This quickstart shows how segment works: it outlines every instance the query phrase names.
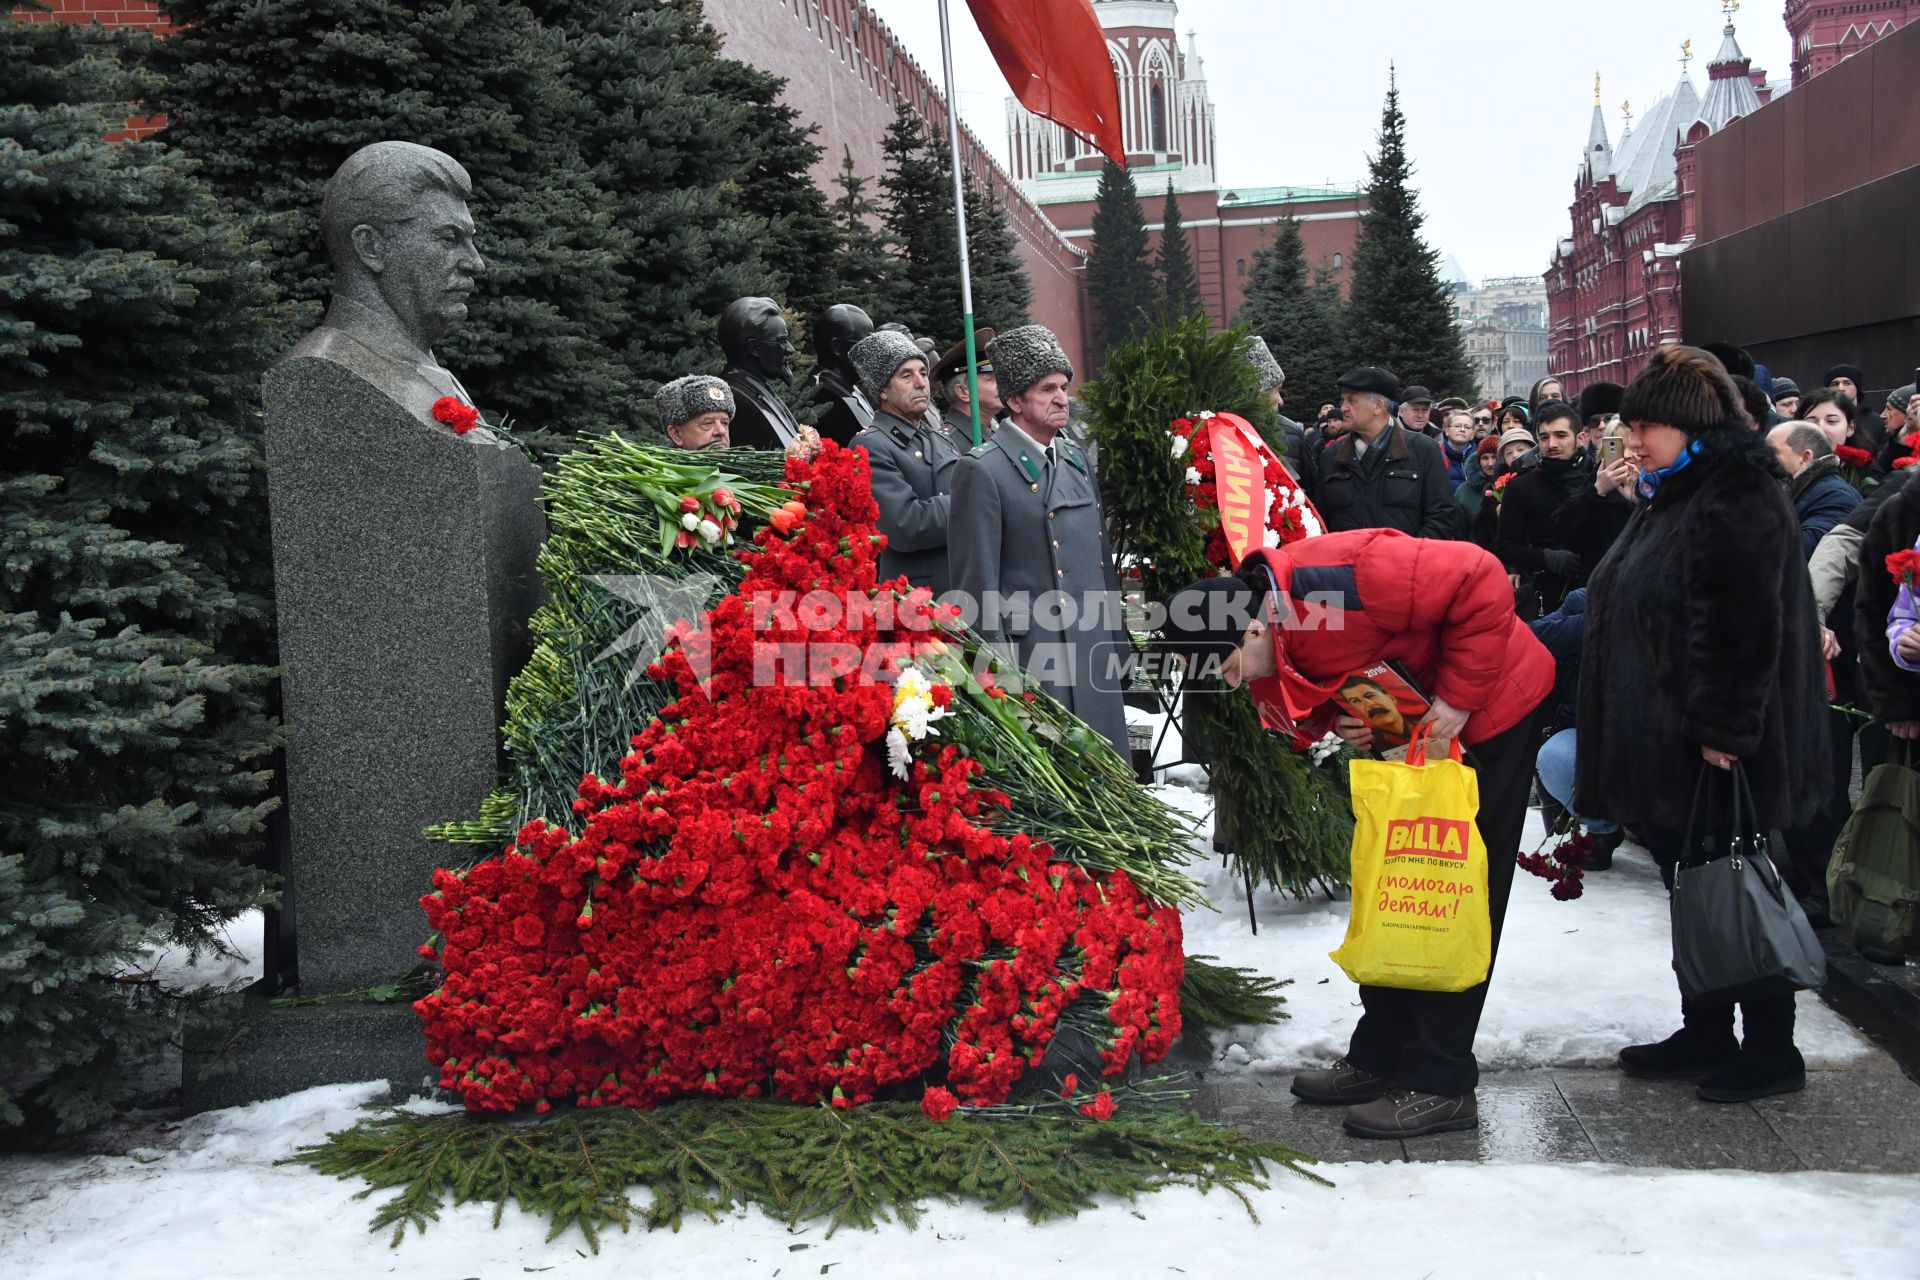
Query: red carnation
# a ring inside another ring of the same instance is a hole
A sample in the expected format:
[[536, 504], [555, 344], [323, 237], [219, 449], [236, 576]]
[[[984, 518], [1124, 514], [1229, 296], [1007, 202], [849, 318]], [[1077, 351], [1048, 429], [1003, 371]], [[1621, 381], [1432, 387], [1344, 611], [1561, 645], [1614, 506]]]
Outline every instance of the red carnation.
[[957, 1097], [948, 1089], [938, 1086], [933, 1086], [925, 1090], [921, 1103], [921, 1109], [928, 1118], [936, 1123], [945, 1121], [953, 1115], [959, 1104]]
[[1893, 553], [1886, 557], [1885, 565], [1890, 576], [1897, 582], [1910, 587], [1920, 584], [1920, 550], [1909, 549]]
[[1872, 454], [1869, 450], [1847, 445], [1836, 446], [1835, 452], [1843, 464], [1851, 468], [1861, 468], [1870, 465], [1872, 461]]
[[1110, 1090], [1103, 1089], [1093, 1102], [1081, 1106], [1079, 1110], [1086, 1117], [1103, 1122], [1111, 1118], [1117, 1108]]
[[436, 420], [452, 429], [455, 434], [463, 435], [478, 425], [479, 419], [478, 411], [455, 397], [448, 396], [437, 399], [431, 409], [432, 415]]
[[1065, 1078], [1059, 1095], [1064, 1099], [1071, 1099], [1078, 1090], [1078, 1079], [1076, 1074], [1069, 1073]]
[[1920, 457], [1910, 456], [1906, 456], [1893, 461], [1892, 465], [1893, 469], [1899, 470], [1912, 467], [1920, 463]]

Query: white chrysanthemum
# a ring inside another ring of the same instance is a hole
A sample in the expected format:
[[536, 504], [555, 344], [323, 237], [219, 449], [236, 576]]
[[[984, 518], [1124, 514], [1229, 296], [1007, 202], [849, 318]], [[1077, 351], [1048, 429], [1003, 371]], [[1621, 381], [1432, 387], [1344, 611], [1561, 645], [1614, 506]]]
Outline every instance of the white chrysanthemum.
[[1281, 544], [1281, 539], [1279, 533], [1269, 528], [1264, 535], [1264, 545], [1269, 548], [1278, 548]]
[[917, 697], [924, 698], [930, 697], [931, 687], [923, 672], [917, 667], [907, 666], [900, 671], [896, 678], [894, 686], [894, 700], [896, 707], [904, 700]]
[[904, 780], [909, 776], [910, 758], [908, 740], [900, 728], [891, 728], [886, 735], [886, 744], [890, 771], [897, 777]]
[[894, 704], [887, 741], [890, 767], [897, 777], [908, 777], [908, 753], [910, 744], [939, 734], [933, 723], [950, 715], [949, 709], [935, 706], [932, 697], [932, 685], [917, 667], [905, 667], [895, 679]]
[[1175, 434], [1172, 438], [1172, 444], [1171, 449], [1172, 455], [1176, 460], [1185, 456], [1190, 448], [1190, 441], [1188, 437]]
[[1203, 476], [1197, 468], [1191, 467], [1186, 469], [1185, 478], [1187, 483], [1191, 485], [1197, 485], [1203, 483]]

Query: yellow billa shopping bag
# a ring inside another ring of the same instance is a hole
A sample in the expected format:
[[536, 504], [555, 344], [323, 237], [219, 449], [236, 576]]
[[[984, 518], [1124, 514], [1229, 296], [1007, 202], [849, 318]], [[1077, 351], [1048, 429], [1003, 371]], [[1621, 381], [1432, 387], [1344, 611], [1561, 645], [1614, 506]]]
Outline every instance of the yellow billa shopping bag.
[[1425, 741], [1417, 735], [1404, 763], [1357, 759], [1351, 763], [1351, 791], [1356, 823], [1352, 854], [1352, 909], [1345, 941], [1331, 956], [1356, 983], [1403, 989], [1458, 992], [1484, 982], [1490, 969], [1491, 945], [1487, 853], [1475, 822], [1479, 800], [1476, 774], [1460, 760], [1457, 742], [1449, 758], [1427, 761]]

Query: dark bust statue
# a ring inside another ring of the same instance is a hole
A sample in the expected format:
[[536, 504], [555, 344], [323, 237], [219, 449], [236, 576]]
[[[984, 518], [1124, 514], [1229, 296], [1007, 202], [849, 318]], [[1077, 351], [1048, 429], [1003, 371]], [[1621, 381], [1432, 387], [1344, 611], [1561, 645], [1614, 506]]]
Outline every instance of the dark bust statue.
[[[325, 360], [358, 375], [423, 423], [432, 424], [431, 406], [440, 397], [453, 396], [471, 405], [473, 399], [436, 357], [432, 346], [467, 316], [466, 301], [486, 264], [474, 246], [474, 223], [466, 203], [472, 188], [466, 169], [442, 151], [403, 141], [385, 141], [362, 147], [341, 164], [324, 188], [320, 218], [322, 235], [333, 267], [333, 292], [325, 319], [283, 358]], [[474, 442], [492, 439], [482, 432]]]
[[849, 354], [853, 347], [875, 330], [872, 320], [862, 308], [851, 304], [838, 304], [829, 307], [816, 318], [813, 328], [817, 370], [813, 378], [815, 400], [824, 406], [816, 427], [822, 437], [844, 444], [872, 423], [874, 409], [861, 390]]
[[795, 350], [780, 306], [770, 298], [748, 297], [735, 300], [724, 309], [719, 322], [719, 340], [727, 365], [724, 375], [736, 398], [736, 411], [731, 423], [731, 442], [737, 447], [783, 449], [799, 435], [799, 422], [773, 389], [773, 384], [789, 382], [793, 376], [791, 362]]

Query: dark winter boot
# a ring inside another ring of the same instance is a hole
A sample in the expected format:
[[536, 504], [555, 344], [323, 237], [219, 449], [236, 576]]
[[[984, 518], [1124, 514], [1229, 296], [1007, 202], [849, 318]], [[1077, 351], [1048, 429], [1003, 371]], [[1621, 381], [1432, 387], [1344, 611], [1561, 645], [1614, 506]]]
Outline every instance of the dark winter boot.
[[1795, 1012], [1794, 997], [1790, 994], [1745, 1001], [1741, 1004], [1744, 1039], [1737, 1058], [1698, 1081], [1698, 1095], [1706, 1101], [1728, 1103], [1743, 1102], [1805, 1089], [1805, 1062], [1792, 1040]]
[[1708, 1004], [1682, 998], [1683, 1028], [1662, 1042], [1624, 1047], [1617, 1056], [1621, 1069], [1632, 1077], [1648, 1079], [1673, 1078], [1698, 1078], [1735, 1060], [1741, 1048], [1733, 1033], [1734, 1004]]
[[1297, 1073], [1292, 1083], [1291, 1092], [1303, 1101], [1318, 1105], [1351, 1105], [1373, 1101], [1387, 1092], [1391, 1082], [1387, 1078], [1370, 1074], [1342, 1057], [1331, 1069]]
[[1583, 869], [1587, 871], [1603, 871], [1611, 869], [1615, 852], [1625, 840], [1625, 832], [1617, 827], [1612, 833], [1590, 834], [1591, 843], [1587, 851]]
[[1533, 804], [1540, 809], [1546, 830], [1550, 833], [1558, 832], [1566, 829], [1572, 825], [1572, 816], [1552, 795], [1541, 781], [1537, 772], [1534, 776], [1533, 795]]

